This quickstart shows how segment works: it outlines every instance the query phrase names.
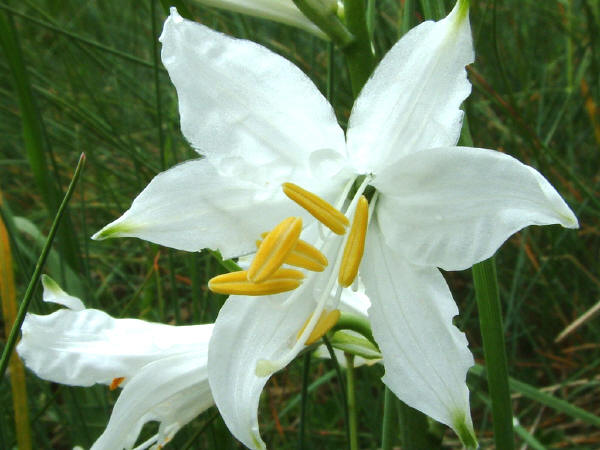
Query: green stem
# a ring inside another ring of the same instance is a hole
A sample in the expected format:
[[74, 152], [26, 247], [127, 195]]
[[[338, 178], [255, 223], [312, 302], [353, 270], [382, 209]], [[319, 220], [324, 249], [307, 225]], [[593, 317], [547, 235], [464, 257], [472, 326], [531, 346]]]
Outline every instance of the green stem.
[[354, 98], [357, 98], [360, 91], [368, 79], [375, 67], [376, 63], [375, 56], [372, 50], [368, 32], [366, 10], [364, 0], [344, 0], [344, 12], [346, 19], [346, 24], [351, 33], [355, 36], [355, 41], [349, 45], [342, 49], [345, 56], [349, 72], [352, 88]]
[[344, 381], [338, 361], [333, 348], [329, 340], [326, 335], [322, 337], [322, 339], [326, 346], [335, 369], [343, 399], [343, 405], [346, 427], [346, 433], [348, 442], [349, 444], [351, 440], [350, 435], [350, 421], [349, 417], [348, 404]]
[[512, 412], [509, 390], [507, 362], [505, 348], [501, 306], [499, 296], [495, 262], [493, 257], [473, 266], [472, 270], [478, 308], [489, 391], [492, 404], [492, 410], [495, 446], [496, 448], [510, 450], [514, 448]]
[[299, 444], [298, 446], [300, 450], [305, 449], [305, 444], [304, 440], [305, 436], [306, 420], [306, 414], [307, 398], [309, 382], [310, 365], [311, 357], [311, 352], [307, 351], [304, 356], [303, 365], [303, 376], [302, 380], [301, 401], [300, 421], [299, 428]]
[[33, 273], [18, 311], [16, 319], [13, 325], [0, 359], [0, 379], [3, 379], [9, 360], [15, 347], [18, 334], [23, 322], [36, 285], [39, 279], [56, 233], [61, 219], [66, 209], [66, 207], [73, 193], [83, 167], [85, 162], [85, 154], [82, 153], [72, 179], [65, 195], [60, 205], [39, 258], [37, 262]]
[[396, 433], [397, 418], [396, 409], [396, 400], [395, 396], [387, 386], [385, 387], [384, 402], [384, 410], [382, 432], [382, 450], [391, 450], [394, 444]]
[[347, 381], [346, 385], [347, 391], [347, 399], [349, 419], [350, 441], [350, 450], [358, 450], [358, 440], [357, 417], [357, 413], [355, 389], [354, 359], [354, 355], [345, 353], [346, 363], [346, 377]]

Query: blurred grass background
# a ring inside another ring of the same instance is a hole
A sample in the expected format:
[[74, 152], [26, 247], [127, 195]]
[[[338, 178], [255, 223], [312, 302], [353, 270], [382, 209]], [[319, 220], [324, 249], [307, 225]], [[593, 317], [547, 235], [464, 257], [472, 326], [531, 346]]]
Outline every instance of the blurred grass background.
[[[132, 238], [94, 243], [88, 236], [120, 215], [155, 174], [177, 163], [196, 156], [180, 134], [175, 92], [158, 58], [158, 35], [166, 15], [160, 2], [24, 0], [0, 2], [0, 170], [1, 210], [13, 256], [1, 262], [13, 265], [16, 297], [21, 299], [53, 217], [81, 152], [87, 153], [87, 164], [51, 253], [46, 272], [90, 307], [101, 308], [116, 317], [134, 317], [175, 324], [213, 322], [224, 299], [207, 291], [206, 280], [223, 269], [209, 253], [190, 254], [166, 249]], [[595, 0], [472, 0], [471, 19], [477, 57], [469, 72], [474, 91], [465, 105], [475, 146], [502, 150], [539, 169], [558, 189], [578, 215], [582, 227], [575, 232], [557, 227], [531, 227], [510, 239], [497, 255], [510, 376], [535, 387], [532, 395], [551, 394], [569, 403], [552, 406], [523, 396], [523, 386], [513, 394], [519, 444], [526, 448], [570, 448], [587, 449], [600, 448], [600, 317], [589, 316], [567, 336], [555, 343], [560, 332], [600, 302], [599, 248], [600, 176], [600, 2]], [[32, 448], [55, 449], [90, 446], [104, 428], [117, 394], [103, 387], [73, 388], [43, 382], [27, 371], [27, 395]], [[296, 63], [325, 93], [329, 46], [318, 38], [286, 26], [185, 2], [195, 19], [215, 29], [261, 43]], [[261, 427], [270, 448], [297, 448], [302, 362], [298, 360], [271, 379], [261, 401]], [[345, 448], [345, 435], [341, 393], [330, 362], [312, 359], [310, 381], [317, 385], [308, 395], [307, 448]], [[379, 59], [407, 27], [451, 8], [453, 1], [378, 0], [375, 4], [375, 45]], [[361, 449], [379, 447], [383, 404], [382, 367], [358, 369], [357, 392]], [[177, 434], [171, 448], [225, 449], [239, 448], [213, 407]], [[456, 321], [465, 330], [477, 362], [484, 363], [471, 278], [468, 272], [446, 274], [462, 315]], [[475, 374], [469, 377], [474, 421], [483, 448], [492, 448], [491, 428], [485, 383]], [[8, 376], [0, 385], [0, 449], [17, 448], [11, 386]], [[351, 107], [350, 87], [340, 53], [334, 52], [332, 100], [340, 122], [344, 125]], [[461, 447], [453, 434], [442, 427], [433, 427], [447, 449]], [[52, 309], [41, 302], [39, 290], [30, 311], [47, 314]], [[589, 411], [590, 417], [574, 414], [569, 405]], [[415, 6], [409, 22], [403, 21], [405, 8]], [[156, 427], [147, 426], [143, 435], [151, 435]]]

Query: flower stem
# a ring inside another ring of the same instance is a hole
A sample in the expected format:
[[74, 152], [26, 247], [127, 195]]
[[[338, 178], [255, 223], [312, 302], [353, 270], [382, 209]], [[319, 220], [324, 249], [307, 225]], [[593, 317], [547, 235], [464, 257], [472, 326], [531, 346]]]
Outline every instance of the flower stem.
[[472, 270], [478, 308], [489, 391], [492, 404], [492, 410], [495, 446], [496, 448], [510, 450], [514, 448], [514, 443], [512, 413], [509, 391], [507, 363], [503, 330], [501, 305], [499, 297], [495, 263], [495, 259], [491, 258], [473, 266]]
[[3, 350], [0, 362], [0, 379], [3, 379], [9, 361], [15, 346], [18, 334], [23, 322], [36, 285], [40, 277], [60, 222], [65, 212], [66, 207], [73, 193], [85, 161], [85, 154], [81, 154], [79, 161], [66, 193], [60, 205], [39, 258], [36, 264], [33, 275], [30, 280], [24, 297], [20, 305], [17, 316]]
[[386, 385], [385, 389], [384, 400], [384, 410], [382, 432], [382, 445], [381, 443], [382, 450], [391, 450], [393, 447], [396, 435], [397, 416], [396, 411], [396, 398], [389, 388]]
[[345, 420], [346, 427], [346, 432], [348, 443], [351, 441], [350, 437], [350, 433], [348, 404], [344, 380], [342, 375], [340, 366], [333, 348], [329, 339], [324, 335], [322, 339], [326, 346], [335, 369], [343, 399], [343, 405]]
[[305, 436], [306, 420], [307, 392], [308, 393], [309, 378], [311, 357], [311, 352], [307, 351], [304, 356], [303, 363], [303, 376], [302, 380], [301, 401], [301, 407], [299, 429], [299, 441], [298, 448], [301, 450], [305, 448], [305, 444], [304, 440]]
[[359, 450], [358, 441], [357, 418], [357, 412], [355, 390], [354, 355], [345, 352], [346, 364], [346, 375], [347, 399], [349, 419], [350, 445], [350, 450]]
[[367, 27], [365, 1], [363, 0], [344, 0], [344, 12], [348, 29], [355, 37], [355, 41], [342, 49], [345, 56], [350, 76], [353, 94], [355, 99], [371, 74], [375, 66], [376, 62], [375, 56], [372, 49]]

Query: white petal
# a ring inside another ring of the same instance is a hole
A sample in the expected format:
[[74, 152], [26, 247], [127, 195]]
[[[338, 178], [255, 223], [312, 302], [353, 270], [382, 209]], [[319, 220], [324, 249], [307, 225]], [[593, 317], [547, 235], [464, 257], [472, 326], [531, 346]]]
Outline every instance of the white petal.
[[79, 298], [69, 295], [50, 277], [44, 274], [41, 278], [43, 289], [43, 300], [46, 302], [56, 303], [75, 311], [79, 311], [85, 309], [85, 306]]
[[255, 369], [260, 360], [276, 360], [289, 351], [314, 306], [310, 299], [304, 298], [284, 304], [287, 294], [279, 294], [274, 296], [262, 297], [252, 297], [230, 296], [219, 313], [209, 347], [209, 380], [215, 402], [224, 420], [232, 434], [249, 448], [257, 449], [265, 447], [260, 436], [257, 417], [259, 397], [268, 377], [256, 376]]
[[28, 314], [22, 326], [22, 339], [16, 349], [28, 368], [34, 371], [39, 377], [51, 381], [70, 385], [89, 386], [98, 383], [110, 384], [114, 378], [125, 377], [126, 381], [143, 366], [155, 360], [176, 354], [190, 352], [202, 345], [206, 346], [212, 329], [212, 325], [185, 326], [178, 327], [148, 322], [136, 319], [116, 319], [101, 311], [93, 309], [74, 311], [63, 309], [48, 315]]
[[356, 292], [351, 289], [343, 289], [341, 296], [340, 309], [343, 311], [360, 316], [367, 317], [367, 312], [371, 304], [370, 300], [364, 291], [364, 287], [361, 279], [359, 279], [359, 288]]
[[169, 441], [180, 428], [213, 404], [207, 378], [207, 349], [205, 343], [204, 348], [199, 347], [196, 351], [175, 355], [155, 361], [142, 367], [124, 388], [115, 404], [108, 424], [104, 432], [91, 448], [95, 450], [105, 449], [110, 450], [133, 447], [142, 427], [147, 421], [160, 421], [157, 443], [161, 446]]
[[460, 104], [470, 94], [471, 86], [466, 77], [465, 66], [474, 60], [474, 54], [469, 21], [457, 3], [455, 9], [444, 19], [438, 22], [425, 22], [408, 32], [385, 56], [360, 94], [353, 108], [348, 127], [348, 150], [356, 167], [364, 173], [379, 174], [382, 169], [408, 154], [423, 149], [456, 144], [460, 133], [463, 113], [459, 109]]
[[382, 193], [376, 207], [378, 218], [387, 243], [404, 254], [409, 261], [418, 264], [440, 267], [447, 270], [462, 270], [493, 255], [506, 239], [525, 226], [555, 224], [570, 228], [578, 227], [577, 219], [558, 193], [539, 172], [511, 157], [496, 151], [464, 147], [451, 147], [423, 151], [407, 157], [376, 179], [375, 185]]
[[326, 35], [303, 14], [295, 5], [291, 0], [199, 0], [199, 3], [214, 7], [220, 8], [271, 20], [300, 28], [312, 33], [324, 39], [328, 39]]
[[461, 433], [465, 426], [472, 431], [466, 373], [473, 364], [473, 358], [468, 349], [466, 337], [452, 323], [453, 317], [459, 313], [444, 279], [437, 269], [413, 266], [386, 245], [377, 224], [372, 224], [369, 230], [364, 261], [361, 267], [367, 293], [372, 303], [369, 313], [374, 336], [382, 352], [385, 369], [384, 382], [402, 401]]
[[[236, 176], [219, 175], [215, 168], [205, 159], [185, 162], [157, 175], [134, 201], [130, 209], [118, 219], [105, 227], [93, 236], [94, 240], [111, 237], [132, 236], [170, 247], [188, 251], [198, 251], [204, 248], [219, 249], [225, 259], [256, 250], [255, 243], [260, 234], [271, 229], [287, 216], [300, 215], [308, 220], [310, 216], [284, 195], [280, 184], [294, 177], [290, 172], [287, 178], [283, 174], [279, 177], [274, 174], [272, 181], [261, 183], [256, 170], [256, 181], [246, 181]], [[325, 198], [331, 198], [336, 189], [327, 189], [322, 192]]]
[[309, 78], [292, 63], [254, 42], [232, 38], [194, 22], [182, 19], [173, 8], [170, 17], [166, 20], [160, 40], [162, 44], [162, 60], [177, 90], [182, 131], [196, 150], [222, 165], [243, 160], [249, 167], [257, 167], [277, 161], [280, 165], [307, 168], [312, 152], [331, 148], [339, 154], [345, 153], [344, 136], [331, 107]]
[[259, 449], [265, 447], [259, 432], [257, 413], [260, 394], [270, 375], [261, 375], [267, 371], [272, 373], [284, 367], [304, 348], [303, 344], [312, 329], [308, 324], [301, 342], [298, 336], [309, 318], [314, 317], [315, 322], [321, 315], [322, 309], [317, 306], [323, 300], [326, 310], [332, 310], [338, 306], [331, 295], [332, 285], [337, 279], [333, 261], [342, 244], [342, 237], [334, 236], [328, 242], [324, 252], [330, 262], [326, 270], [320, 273], [310, 272], [301, 287], [289, 293], [260, 297], [230, 296], [219, 312], [209, 347], [209, 380], [214, 399], [220, 413], [232, 434], [249, 448]]

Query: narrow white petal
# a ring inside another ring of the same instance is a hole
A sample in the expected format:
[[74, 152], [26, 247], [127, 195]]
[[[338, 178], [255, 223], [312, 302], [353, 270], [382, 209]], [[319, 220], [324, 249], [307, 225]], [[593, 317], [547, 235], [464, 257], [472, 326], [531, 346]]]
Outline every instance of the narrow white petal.
[[466, 429], [472, 431], [466, 373], [473, 364], [473, 358], [468, 349], [465, 335], [454, 326], [452, 321], [458, 310], [444, 279], [437, 269], [413, 266], [387, 246], [376, 223], [369, 230], [364, 261], [361, 267], [366, 290], [372, 303], [369, 313], [374, 336], [382, 352], [385, 369], [384, 382], [400, 399], [412, 407], [453, 428], [460, 435]]
[[136, 319], [116, 319], [101, 311], [93, 309], [74, 311], [63, 309], [48, 315], [28, 314], [22, 326], [22, 339], [16, 349], [28, 368], [34, 371], [39, 377], [51, 381], [70, 385], [89, 386], [98, 383], [110, 384], [114, 378], [125, 377], [126, 381], [143, 366], [155, 360], [176, 354], [192, 351], [202, 345], [206, 346], [212, 329], [212, 325], [185, 326], [178, 327], [148, 322]]
[[209, 347], [209, 380], [215, 403], [232, 434], [249, 448], [261, 449], [265, 446], [260, 436], [257, 413], [260, 394], [270, 375], [284, 367], [304, 348], [304, 342], [313, 328], [308, 324], [302, 336], [298, 336], [309, 318], [314, 317], [314, 323], [321, 315], [323, 305], [328, 310], [337, 309], [337, 300], [331, 296], [332, 286], [337, 281], [337, 272], [334, 267], [335, 256], [341, 248], [342, 238], [334, 235], [328, 242], [327, 249], [323, 251], [330, 262], [326, 270], [320, 273], [310, 272], [301, 287], [289, 293], [260, 297], [230, 296], [219, 312]]
[[295, 5], [291, 0], [198, 0], [199, 2], [208, 6], [224, 9], [253, 16], [267, 19], [282, 23], [303, 29], [323, 39], [328, 39], [326, 35], [303, 14]]
[[161, 446], [168, 442], [180, 428], [213, 404], [207, 377], [207, 347], [205, 342], [203, 347], [199, 345], [196, 351], [175, 355], [152, 362], [141, 368], [123, 389], [115, 405], [106, 429], [91, 448], [95, 450], [112, 450], [133, 447], [142, 427], [147, 421], [156, 421], [160, 422], [157, 444]]
[[469, 21], [457, 3], [455, 9], [444, 19], [438, 22], [424, 22], [410, 31], [387, 53], [362, 91], [353, 108], [348, 129], [348, 150], [357, 168], [365, 173], [378, 173], [388, 165], [393, 163], [403, 156], [423, 149], [456, 144], [460, 133], [463, 113], [459, 109], [460, 104], [470, 94], [471, 86], [466, 76], [465, 65], [474, 61], [474, 54]]
[[278, 162], [279, 166], [308, 168], [312, 153], [329, 148], [340, 154], [345, 152], [344, 136], [330, 105], [307, 76], [289, 61], [254, 42], [232, 38], [197, 23], [182, 19], [173, 7], [165, 23], [160, 40], [162, 44], [162, 60], [177, 90], [182, 131], [194, 148], [214, 161], [235, 162], [244, 161], [246, 166], [257, 167]]
[[441, 267], [446, 270], [461, 270], [493, 255], [506, 239], [519, 230], [529, 225], [560, 224], [571, 229], [578, 227], [577, 219], [561, 197], [543, 176], [534, 169], [505, 154], [491, 150], [462, 147], [452, 147], [427, 150], [411, 155], [386, 171], [375, 183], [381, 194], [377, 206], [377, 216], [388, 245], [402, 252], [409, 261], [418, 264]]
[[297, 301], [285, 303], [287, 294], [279, 294], [274, 296], [262, 297], [252, 297], [230, 296], [218, 314], [209, 348], [209, 381], [215, 402], [224, 420], [232, 434], [249, 448], [256, 449], [266, 448], [259, 434], [257, 415], [259, 396], [269, 377], [256, 376], [255, 369], [259, 360], [277, 360], [291, 348], [300, 330], [313, 309], [313, 303], [307, 298], [301, 298]]
[[41, 278], [43, 289], [43, 300], [46, 302], [56, 303], [75, 311], [79, 311], [85, 309], [85, 306], [79, 298], [69, 295], [50, 277], [44, 274]]
[[[256, 250], [255, 242], [261, 233], [269, 230], [287, 216], [302, 215], [307, 219], [311, 217], [283, 194], [281, 182], [294, 178], [292, 172], [287, 179], [283, 175], [279, 179], [274, 172], [272, 181], [261, 183], [258, 169], [254, 171], [256, 181], [246, 181], [236, 176], [220, 175], [207, 159], [185, 162], [157, 175], [137, 197], [128, 211], [94, 235], [95, 239], [127, 236], [136, 237], [166, 246], [188, 251], [198, 251], [204, 248], [219, 249], [225, 259]], [[330, 190], [324, 194], [330, 199], [334, 190]]]
[[340, 307], [341, 311], [365, 317], [369, 316], [367, 312], [371, 304], [370, 300], [364, 291], [364, 286], [361, 279], [359, 277], [359, 288], [355, 291], [350, 288], [342, 290]]

